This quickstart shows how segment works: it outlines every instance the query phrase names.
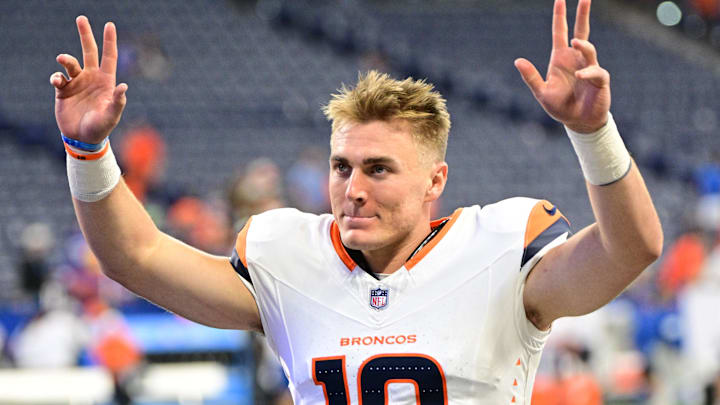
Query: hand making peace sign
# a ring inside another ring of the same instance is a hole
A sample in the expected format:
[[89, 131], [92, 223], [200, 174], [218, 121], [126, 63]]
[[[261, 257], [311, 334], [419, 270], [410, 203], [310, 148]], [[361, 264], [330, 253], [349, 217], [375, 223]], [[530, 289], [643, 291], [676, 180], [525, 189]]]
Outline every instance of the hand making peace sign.
[[76, 57], [66, 54], [59, 54], [56, 59], [66, 70], [67, 78], [60, 72], [53, 73], [50, 78], [50, 82], [55, 88], [55, 116], [60, 131], [67, 137], [89, 143], [99, 143], [108, 136], [119, 121], [126, 102], [125, 92], [128, 86], [123, 83], [116, 86], [117, 46], [116, 28], [113, 23], [107, 23], [104, 28], [104, 35], [101, 64], [98, 59], [98, 49], [88, 19], [84, 16], [80, 16], [76, 20], [82, 46], [84, 67], [82, 69]]
[[555, 0], [552, 27], [552, 39], [553, 45], [546, 80], [543, 79], [533, 64], [524, 58], [515, 59], [515, 66], [539, 103], [549, 115], [576, 132], [589, 133], [601, 128], [606, 122], [611, 100], [609, 72], [599, 66], [595, 47], [588, 41], [590, 30], [589, 20], [591, 0], [579, 0], [574, 30], [574, 37], [571, 42], [572, 48], [568, 44], [568, 30], [565, 0]]

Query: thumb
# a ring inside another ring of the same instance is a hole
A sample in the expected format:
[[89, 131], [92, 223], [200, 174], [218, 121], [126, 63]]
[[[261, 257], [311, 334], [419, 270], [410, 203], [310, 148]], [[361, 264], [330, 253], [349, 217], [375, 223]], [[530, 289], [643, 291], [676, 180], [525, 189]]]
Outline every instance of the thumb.
[[515, 67], [519, 72], [523, 80], [537, 99], [538, 96], [544, 87], [545, 83], [541, 75], [532, 63], [526, 59], [522, 58], [517, 58], [514, 62]]
[[113, 95], [113, 101], [110, 106], [110, 110], [114, 115], [119, 116], [123, 111], [126, 104], [126, 92], [129, 86], [125, 83], [121, 83], [114, 88]]

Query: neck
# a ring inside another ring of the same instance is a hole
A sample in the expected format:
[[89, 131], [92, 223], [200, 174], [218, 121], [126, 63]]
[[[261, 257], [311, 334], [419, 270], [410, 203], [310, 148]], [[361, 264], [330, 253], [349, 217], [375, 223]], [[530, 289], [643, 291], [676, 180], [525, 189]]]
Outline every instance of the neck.
[[409, 257], [430, 233], [432, 231], [429, 221], [423, 221], [423, 226], [418, 226], [408, 236], [397, 242], [377, 250], [367, 251], [363, 250], [362, 253], [370, 269], [366, 269], [376, 273], [393, 273], [403, 266]]

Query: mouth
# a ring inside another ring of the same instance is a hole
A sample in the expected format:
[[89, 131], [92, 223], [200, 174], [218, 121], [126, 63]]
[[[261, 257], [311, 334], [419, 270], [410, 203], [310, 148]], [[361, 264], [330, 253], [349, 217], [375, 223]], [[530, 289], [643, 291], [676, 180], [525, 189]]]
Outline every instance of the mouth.
[[371, 224], [371, 223], [378, 217], [374, 215], [370, 216], [364, 215], [359, 215], [343, 214], [342, 219], [343, 223], [349, 228], [362, 228], [367, 226]]

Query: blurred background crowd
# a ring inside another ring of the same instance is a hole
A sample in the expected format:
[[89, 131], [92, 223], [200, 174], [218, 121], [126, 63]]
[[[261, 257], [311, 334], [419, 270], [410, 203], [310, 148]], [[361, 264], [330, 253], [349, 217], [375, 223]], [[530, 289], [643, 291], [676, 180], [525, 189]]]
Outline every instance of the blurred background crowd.
[[[544, 115], [511, 64], [516, 57], [527, 57], [543, 72], [550, 50], [551, 0], [398, 0], [389, 1], [258, 0], [177, 1], [7, 0], [0, 2], [0, 336], [0, 403], [116, 404], [290, 404], [281, 370], [257, 334], [206, 328], [178, 318], [138, 298], [102, 275], [76, 224], [65, 176], [64, 153], [54, 121], [52, 88], [47, 82], [59, 53], [81, 54], [73, 18], [87, 14], [99, 39], [104, 21], [115, 21], [119, 32], [119, 80], [129, 84], [127, 110], [111, 140], [127, 182], [161, 229], [203, 250], [226, 256], [230, 252], [236, 234], [250, 215], [286, 205], [314, 213], [330, 212], [326, 189], [330, 128], [319, 109], [342, 83], [354, 83], [358, 72], [376, 68], [400, 77], [426, 77], [446, 96], [453, 122], [448, 153], [450, 181], [436, 212], [441, 217], [460, 205], [485, 204], [516, 195], [550, 199], [560, 207], [577, 231], [593, 221], [580, 169], [561, 127]], [[720, 1], [607, 0], [593, 3], [591, 40], [598, 47], [600, 63], [612, 73], [613, 113], [628, 147], [643, 172], [665, 230], [664, 255], [610, 305], [590, 315], [556, 321], [536, 381], [532, 404], [589, 404], [720, 405], [720, 137]]]

